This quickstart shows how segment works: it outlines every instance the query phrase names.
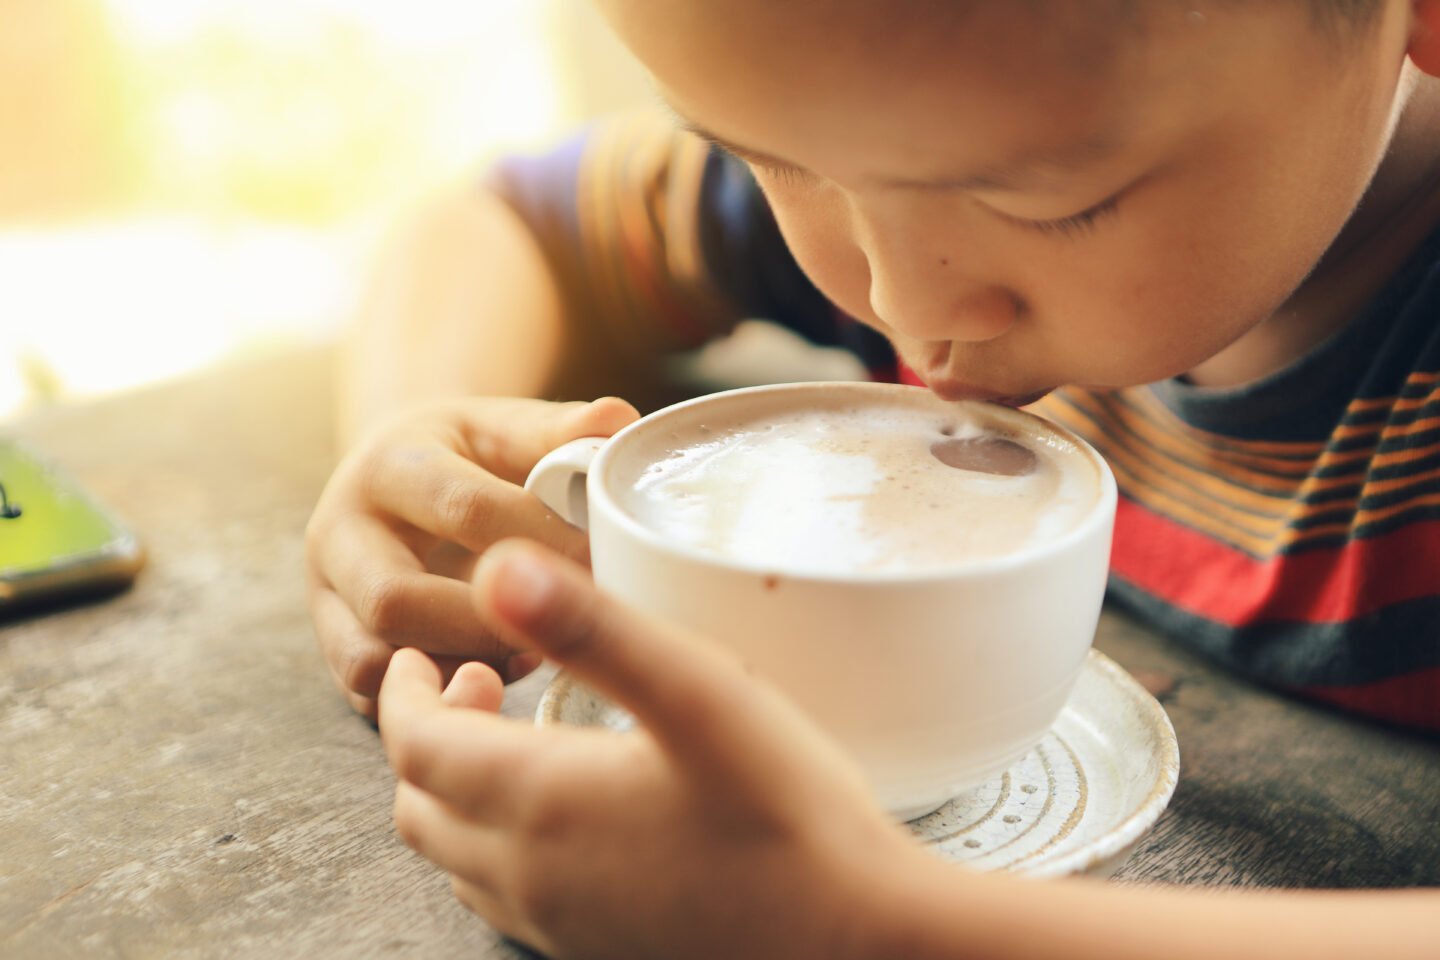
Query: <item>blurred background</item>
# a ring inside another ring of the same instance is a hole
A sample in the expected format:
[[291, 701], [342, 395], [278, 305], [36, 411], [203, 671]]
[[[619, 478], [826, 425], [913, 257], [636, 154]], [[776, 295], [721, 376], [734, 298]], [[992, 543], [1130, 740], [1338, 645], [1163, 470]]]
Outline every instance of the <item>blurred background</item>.
[[497, 153], [540, 147], [584, 119], [651, 101], [645, 78], [581, 0], [0, 0], [0, 420], [44, 404], [104, 394], [179, 375], [229, 357], [265, 351], [283, 343], [333, 337], [346, 319], [380, 235], [400, 211], [443, 183], [476, 175]]

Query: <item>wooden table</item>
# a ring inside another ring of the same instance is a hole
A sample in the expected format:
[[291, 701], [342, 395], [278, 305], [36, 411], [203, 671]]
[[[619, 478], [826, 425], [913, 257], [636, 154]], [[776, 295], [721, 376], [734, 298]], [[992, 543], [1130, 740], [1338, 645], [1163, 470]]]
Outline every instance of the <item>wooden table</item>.
[[[3, 428], [43, 448], [128, 519], [150, 547], [149, 565], [131, 592], [98, 603], [8, 623], [0, 636], [0, 956], [25, 958], [287, 956], [515, 957], [521, 955], [452, 900], [446, 879], [397, 841], [390, 822], [392, 783], [375, 731], [341, 703], [318, 656], [303, 601], [300, 548], [304, 522], [331, 466], [330, 353], [316, 348], [215, 371], [210, 375], [88, 405], [50, 410]], [[1440, 745], [1289, 701], [1235, 680], [1115, 613], [1105, 614], [1097, 645], [1160, 692], [1182, 744], [1182, 778], [1170, 809], [1118, 877], [1120, 881], [1335, 887], [1440, 884]], [[539, 691], [535, 683], [513, 688], [506, 712], [527, 715]]]

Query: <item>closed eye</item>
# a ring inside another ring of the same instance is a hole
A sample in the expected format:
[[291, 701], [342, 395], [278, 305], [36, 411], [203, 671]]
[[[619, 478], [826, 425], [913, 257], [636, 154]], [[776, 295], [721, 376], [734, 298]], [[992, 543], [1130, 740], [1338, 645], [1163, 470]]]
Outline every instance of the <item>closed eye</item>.
[[1071, 238], [1075, 238], [1093, 232], [1099, 222], [1116, 213], [1121, 195], [1117, 193], [1109, 198], [1079, 213], [1058, 219], [1042, 220], [1023, 218], [997, 211], [1002, 218], [1023, 228], [1049, 234], [1056, 234]]
[[783, 183], [799, 183], [813, 179], [814, 175], [804, 169], [763, 154], [757, 154], [720, 140], [714, 136], [687, 123], [685, 128], [707, 142], [748, 165], [754, 170]]
[[793, 184], [805, 182], [815, 177], [809, 171], [790, 165], [740, 157], [754, 169], [762, 172], [767, 176], [786, 184]]

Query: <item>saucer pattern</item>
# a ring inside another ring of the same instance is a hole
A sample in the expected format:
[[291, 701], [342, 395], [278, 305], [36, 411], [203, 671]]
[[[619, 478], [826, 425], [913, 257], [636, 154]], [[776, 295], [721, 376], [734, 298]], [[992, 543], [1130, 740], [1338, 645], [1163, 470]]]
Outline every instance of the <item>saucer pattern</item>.
[[1083, 823], [1090, 793], [1084, 767], [1076, 753], [1063, 738], [1053, 733], [998, 777], [949, 801], [939, 809], [907, 824], [917, 839], [933, 848], [941, 856], [982, 869], [1019, 869], [1042, 859], [1069, 839]]
[[[1015, 871], [1036, 877], [1081, 872], [1104, 876], [1115, 871], [1167, 806], [1178, 777], [1178, 747], [1165, 711], [1123, 668], [1093, 650], [1073, 694], [1046, 738], [1003, 773], [908, 824], [914, 836], [941, 857], [979, 869]], [[563, 723], [625, 731], [635, 727], [633, 716], [562, 672], [541, 697], [536, 717], [537, 724]]]

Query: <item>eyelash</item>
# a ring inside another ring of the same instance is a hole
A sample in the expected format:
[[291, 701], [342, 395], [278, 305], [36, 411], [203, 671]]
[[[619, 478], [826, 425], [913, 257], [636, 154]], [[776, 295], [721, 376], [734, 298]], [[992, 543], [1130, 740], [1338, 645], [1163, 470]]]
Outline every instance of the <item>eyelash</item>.
[[[1072, 239], [1092, 232], [1100, 221], [1116, 212], [1120, 198], [1117, 194], [1088, 209], [1067, 217], [1050, 220], [1035, 220], [1016, 217], [996, 211], [1003, 218], [1023, 228], [1046, 234], [1056, 234]], [[793, 167], [766, 163], [750, 158], [747, 163], [786, 184], [804, 183], [810, 176], [806, 171]]]
[[1058, 234], [1069, 238], [1073, 238], [1090, 233], [1096, 228], [1098, 221], [1115, 213], [1118, 206], [1120, 196], [1116, 195], [1086, 210], [1071, 216], [1052, 220], [1033, 220], [1001, 214], [1003, 218], [1024, 228], [1047, 234]]
[[757, 160], [750, 160], [750, 164], [785, 184], [794, 184], [806, 181], [810, 176], [807, 171], [793, 167], [764, 163]]

